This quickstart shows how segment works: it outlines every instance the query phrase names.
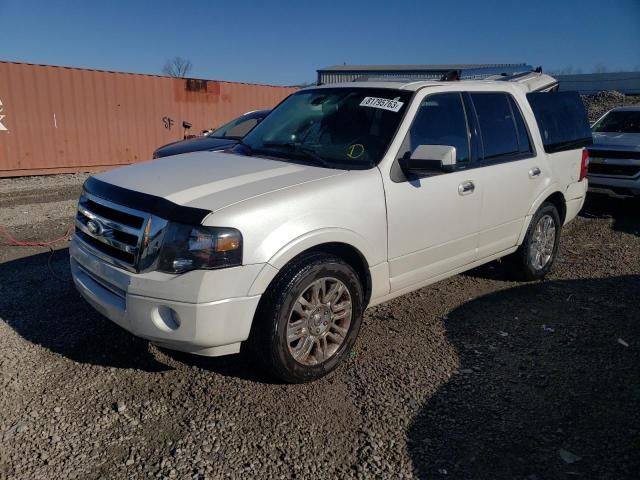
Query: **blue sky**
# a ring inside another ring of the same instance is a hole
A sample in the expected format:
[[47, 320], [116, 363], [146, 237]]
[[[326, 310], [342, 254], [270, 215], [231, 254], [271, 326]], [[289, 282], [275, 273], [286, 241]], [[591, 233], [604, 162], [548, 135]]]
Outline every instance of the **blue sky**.
[[640, 70], [640, 0], [466, 0], [434, 1], [423, 0], [315, 1], [192, 1], [188, 0], [152, 1], [0, 0], [0, 60], [6, 60], [147, 73], [159, 73], [166, 59], [178, 55], [190, 58], [194, 66], [191, 77], [278, 84], [293, 84], [314, 80], [316, 68], [337, 64], [478, 63], [526, 62], [552, 71], [569, 67], [590, 73], [596, 65], [604, 65], [610, 70]]

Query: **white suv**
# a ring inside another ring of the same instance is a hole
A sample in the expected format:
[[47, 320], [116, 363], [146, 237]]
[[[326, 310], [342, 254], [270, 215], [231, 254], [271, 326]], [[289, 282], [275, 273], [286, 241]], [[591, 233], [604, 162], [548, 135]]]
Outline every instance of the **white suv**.
[[556, 255], [562, 226], [576, 216], [586, 196], [586, 157], [582, 149], [591, 139], [585, 111], [577, 95], [568, 93], [529, 93], [532, 84], [497, 80], [473, 81], [363, 82], [307, 88], [288, 97], [229, 153], [196, 152], [124, 167], [88, 178], [79, 202], [76, 233], [70, 248], [72, 274], [78, 290], [98, 311], [129, 331], [160, 346], [210, 356], [237, 353], [245, 340], [271, 372], [288, 382], [310, 381], [333, 370], [348, 354], [357, 337], [364, 309], [503, 256], [524, 279], [541, 279], [550, 270]]

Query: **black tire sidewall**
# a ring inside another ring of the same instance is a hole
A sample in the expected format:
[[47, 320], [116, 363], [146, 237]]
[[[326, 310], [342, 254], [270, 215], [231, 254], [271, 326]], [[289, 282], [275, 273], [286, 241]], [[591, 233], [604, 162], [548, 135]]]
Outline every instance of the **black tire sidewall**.
[[[325, 375], [334, 370], [349, 353], [354, 345], [361, 326], [363, 307], [363, 295], [362, 288], [358, 275], [348, 264], [337, 258], [326, 255], [317, 257], [307, 264], [301, 264], [299, 268], [293, 268], [290, 272], [280, 292], [276, 292], [271, 308], [270, 321], [270, 357], [273, 372], [284, 380], [291, 383], [298, 383], [313, 380]], [[350, 327], [345, 340], [333, 356], [328, 360], [318, 365], [308, 366], [298, 363], [289, 352], [286, 336], [286, 329], [290, 314], [295, 302], [308, 286], [316, 280], [324, 277], [333, 277], [343, 282], [350, 292], [352, 303], [352, 317]]]

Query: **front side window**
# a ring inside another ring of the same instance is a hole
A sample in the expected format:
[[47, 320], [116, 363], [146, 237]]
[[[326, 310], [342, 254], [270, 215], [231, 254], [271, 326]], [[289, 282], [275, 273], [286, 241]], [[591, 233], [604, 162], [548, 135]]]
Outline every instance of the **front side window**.
[[419, 145], [448, 145], [456, 148], [456, 163], [464, 163], [469, 161], [469, 139], [466, 116], [460, 93], [442, 93], [427, 96], [421, 103], [405, 140], [404, 150], [413, 153]]
[[612, 111], [607, 114], [594, 125], [592, 129], [593, 132], [629, 133], [640, 133], [640, 110], [636, 111], [632, 110], [619, 110], [617, 111]]
[[290, 96], [254, 129], [234, 151], [248, 148], [252, 154], [313, 163], [335, 168], [370, 168], [381, 160], [396, 131], [411, 98], [412, 92], [390, 89], [354, 88], [323, 88], [301, 91]]
[[479, 124], [485, 160], [491, 160], [520, 153], [520, 146], [518, 140], [518, 134], [512, 110], [507, 95], [503, 93], [470, 93], [475, 108]]

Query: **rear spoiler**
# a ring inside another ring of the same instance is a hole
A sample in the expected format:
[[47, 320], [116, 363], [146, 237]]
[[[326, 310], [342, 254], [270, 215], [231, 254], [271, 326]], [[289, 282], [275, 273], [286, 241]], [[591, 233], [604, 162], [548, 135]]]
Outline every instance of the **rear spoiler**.
[[541, 68], [539, 66], [535, 71], [523, 72], [512, 75], [500, 75], [487, 78], [489, 79], [499, 81], [506, 81], [520, 85], [522, 85], [527, 92], [553, 92], [558, 90], [559, 84], [558, 80], [551, 76], [542, 72]]

